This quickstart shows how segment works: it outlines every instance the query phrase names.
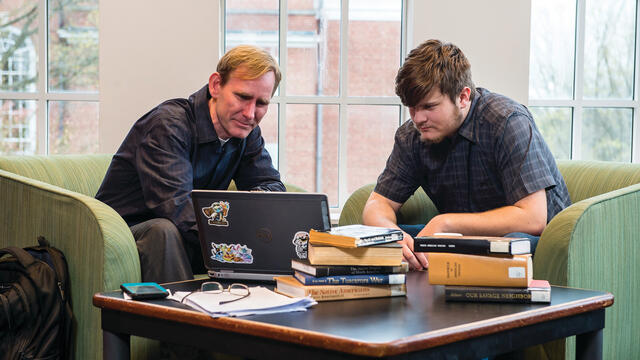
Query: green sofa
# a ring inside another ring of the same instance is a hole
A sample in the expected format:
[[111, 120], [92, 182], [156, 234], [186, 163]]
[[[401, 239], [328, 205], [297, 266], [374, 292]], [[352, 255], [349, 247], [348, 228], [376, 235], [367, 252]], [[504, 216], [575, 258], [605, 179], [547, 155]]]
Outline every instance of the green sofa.
[[[640, 333], [640, 307], [636, 305], [640, 296], [640, 262], [636, 259], [640, 252], [640, 164], [616, 163], [596, 161], [566, 161], [557, 161], [568, 188], [573, 203], [552, 219], [542, 234], [534, 258], [534, 278], [548, 280], [554, 285], [601, 290], [613, 293], [615, 297], [614, 305], [606, 310], [603, 353], [606, 359], [640, 359], [640, 343], [637, 338]], [[408, 224], [423, 224], [439, 212], [421, 188], [399, 210], [398, 222]], [[345, 203], [339, 221], [340, 226], [362, 222], [362, 209], [374, 186], [370, 183], [355, 191]], [[544, 350], [538, 349], [537, 358], [574, 358], [575, 338], [570, 338], [567, 342], [561, 341], [546, 345]]]
[[[120, 284], [126, 282], [139, 282], [141, 278], [139, 258], [133, 237], [125, 221], [109, 206], [93, 198], [101, 183], [113, 155], [98, 155], [8, 156], [0, 156], [0, 243], [0, 248], [11, 246], [25, 247], [37, 244], [37, 236], [41, 235], [48, 239], [53, 246], [62, 250], [67, 258], [71, 279], [72, 302], [75, 319], [74, 349], [75, 359], [97, 359], [102, 357], [102, 336], [99, 310], [92, 305], [92, 295], [97, 292], [118, 289]], [[132, 359], [147, 359], [157, 358], [160, 350], [156, 342], [139, 338], [132, 338], [131, 347]], [[287, 185], [287, 191], [303, 191], [298, 187]]]

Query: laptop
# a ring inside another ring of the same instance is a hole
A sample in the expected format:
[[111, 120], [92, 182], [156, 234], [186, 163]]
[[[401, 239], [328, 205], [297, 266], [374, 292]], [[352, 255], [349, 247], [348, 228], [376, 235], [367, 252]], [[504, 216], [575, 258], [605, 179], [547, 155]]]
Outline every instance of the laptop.
[[291, 259], [307, 259], [307, 243], [310, 229], [325, 230], [330, 228], [329, 208], [326, 194], [315, 193], [259, 192], [211, 190], [192, 190], [192, 196], [205, 266], [211, 278], [273, 281], [273, 277], [292, 274]]

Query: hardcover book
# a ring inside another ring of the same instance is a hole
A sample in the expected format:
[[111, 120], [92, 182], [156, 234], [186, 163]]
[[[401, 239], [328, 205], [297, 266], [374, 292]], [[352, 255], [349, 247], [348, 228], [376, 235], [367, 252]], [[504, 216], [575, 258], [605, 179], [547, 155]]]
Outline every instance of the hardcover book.
[[294, 277], [304, 285], [377, 285], [400, 284], [404, 284], [406, 281], [406, 274], [380, 274], [358, 275], [342, 275], [336, 276], [316, 277], [297, 271], [294, 272]]
[[532, 280], [527, 288], [502, 287], [458, 286], [449, 285], [445, 286], [445, 301], [475, 302], [495, 302], [518, 303], [549, 303], [551, 300], [551, 288], [549, 282], [545, 280]]
[[355, 275], [378, 274], [388, 274], [407, 273], [409, 270], [408, 263], [403, 262], [398, 266], [374, 266], [324, 265], [311, 265], [308, 260], [292, 259], [291, 262], [291, 268], [298, 271], [317, 277], [343, 275]]
[[434, 236], [416, 237], [414, 243], [414, 250], [417, 252], [442, 252], [472, 254], [491, 254], [500, 253], [516, 255], [519, 254], [529, 254], [531, 251], [530, 239], [524, 238], [493, 237], [479, 236], [461, 236], [440, 235]]
[[532, 278], [532, 264], [531, 255], [493, 255], [487, 256], [451, 253], [436, 253], [428, 254], [429, 265], [428, 274], [430, 284], [451, 285], [480, 286], [513, 287], [527, 288]]
[[364, 247], [348, 248], [338, 247], [323, 245], [308, 244], [308, 259], [311, 264], [316, 265], [344, 265], [389, 266], [400, 266], [403, 258], [402, 251], [402, 246], [396, 242]]
[[276, 287], [275, 291], [293, 297], [301, 297], [310, 296], [318, 302], [323, 301], [343, 300], [354, 299], [398, 296], [406, 296], [406, 284], [382, 285], [305, 285], [301, 283], [292, 276], [283, 276], [281, 277], [275, 277], [276, 283]]
[[387, 243], [400, 240], [403, 238], [402, 230], [356, 224], [350, 225], [334, 227], [329, 230], [323, 231], [319, 231], [311, 229], [309, 233], [309, 243], [320, 245], [328, 245], [352, 248]]

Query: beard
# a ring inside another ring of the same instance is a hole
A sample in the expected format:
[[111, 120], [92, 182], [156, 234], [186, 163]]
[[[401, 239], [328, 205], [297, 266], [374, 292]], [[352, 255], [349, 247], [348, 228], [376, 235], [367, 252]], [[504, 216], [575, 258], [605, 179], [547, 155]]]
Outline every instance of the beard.
[[422, 133], [415, 123], [413, 124], [416, 129], [420, 134], [420, 142], [427, 145], [431, 145], [438, 144], [442, 143], [445, 139], [451, 138], [457, 131], [461, 125], [464, 120], [463, 115], [459, 108], [456, 107], [453, 114], [452, 113], [450, 124], [452, 125], [450, 131], [446, 133], [441, 134], [434, 138], [427, 138], [426, 134]]
[[440, 136], [433, 139], [431, 139], [425, 138], [423, 134], [421, 134], [420, 137], [420, 142], [426, 145], [433, 145], [441, 143], [446, 137], [444, 136]]

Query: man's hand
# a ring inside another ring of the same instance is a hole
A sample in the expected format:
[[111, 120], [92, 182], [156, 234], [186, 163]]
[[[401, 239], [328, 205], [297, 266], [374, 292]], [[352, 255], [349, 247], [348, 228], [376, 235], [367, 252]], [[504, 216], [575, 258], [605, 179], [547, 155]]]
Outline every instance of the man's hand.
[[450, 227], [447, 214], [440, 214], [432, 218], [418, 234], [417, 236], [430, 236], [436, 233], [456, 232], [457, 229]]
[[[381, 226], [382, 227], [399, 229], [397, 223], [396, 214], [402, 205], [374, 192], [372, 192], [364, 208], [362, 218], [365, 225]], [[422, 270], [428, 268], [427, 256], [423, 253], [414, 253], [414, 240], [409, 234], [403, 232], [404, 236], [402, 240], [398, 241], [403, 247], [403, 257], [408, 262], [411, 269], [416, 270]]]
[[425, 253], [417, 252], [419, 253], [414, 253], [414, 239], [410, 235], [403, 231], [404, 236], [402, 240], [398, 241], [402, 246], [403, 255], [404, 259], [408, 262], [410, 269], [415, 270], [423, 270], [428, 268], [428, 261]]

